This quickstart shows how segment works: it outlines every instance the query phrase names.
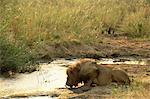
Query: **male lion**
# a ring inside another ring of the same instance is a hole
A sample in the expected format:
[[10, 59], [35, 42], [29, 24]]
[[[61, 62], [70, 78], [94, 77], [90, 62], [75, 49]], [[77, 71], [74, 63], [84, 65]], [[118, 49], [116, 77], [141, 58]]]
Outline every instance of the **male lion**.
[[124, 83], [129, 83], [130, 81], [128, 75], [124, 72], [120, 70], [112, 70], [111, 68], [102, 66], [97, 64], [94, 60], [88, 59], [81, 59], [80, 61], [75, 64], [72, 65], [68, 67], [67, 72], [67, 76], [68, 74], [66, 85], [71, 87], [71, 89], [74, 85], [75, 87], [78, 86], [78, 83], [82, 83], [82, 82], [84, 83], [83, 90], [89, 87], [93, 84], [100, 85], [98, 86], [107, 85], [111, 83], [111, 82]]

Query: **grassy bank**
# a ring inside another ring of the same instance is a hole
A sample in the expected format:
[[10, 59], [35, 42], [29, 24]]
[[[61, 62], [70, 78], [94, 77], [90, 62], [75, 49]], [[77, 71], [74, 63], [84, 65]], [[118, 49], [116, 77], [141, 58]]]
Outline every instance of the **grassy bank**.
[[[33, 58], [39, 59], [46, 56], [46, 54], [48, 58], [54, 56], [59, 57], [59, 54], [55, 53], [48, 53], [47, 49], [54, 49], [48, 46], [57, 47], [57, 45], [67, 48], [67, 46], [85, 44], [92, 45], [96, 44], [103, 43], [102, 36], [109, 36], [107, 35], [116, 36], [125, 36], [131, 39], [150, 40], [150, 4], [145, 0], [60, 0], [12, 0], [14, 1], [6, 0], [0, 0], [0, 37], [5, 39], [8, 43], [16, 49], [12, 49], [7, 46], [5, 47], [10, 51], [14, 50], [15, 51], [19, 50], [19, 52], [24, 53], [18, 48], [25, 48], [26, 51], [31, 53]], [[18, 65], [14, 64], [13, 66], [21, 66], [19, 62], [27, 63], [31, 60], [20, 58], [16, 59], [14, 58], [10, 61], [14, 62], [18, 62]], [[8, 62], [8, 64], [3, 66], [10, 66], [13, 64]], [[2, 57], [0, 61], [7, 60], [7, 56], [4, 60]], [[27, 54], [20, 54], [26, 57]], [[9, 53], [10, 57], [14, 55]], [[5, 63], [0, 62], [0, 65]], [[57, 52], [62, 53], [61, 50]], [[0, 56], [4, 57], [2, 53]], [[17, 59], [22, 59], [21, 61]]]

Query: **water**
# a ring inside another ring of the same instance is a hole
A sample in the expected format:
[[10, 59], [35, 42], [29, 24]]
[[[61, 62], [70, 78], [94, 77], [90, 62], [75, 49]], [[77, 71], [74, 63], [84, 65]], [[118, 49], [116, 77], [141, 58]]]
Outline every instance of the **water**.
[[[25, 96], [29, 96], [28, 99], [40, 99], [42, 96], [42, 99], [51, 99], [52, 97], [53, 96], [46, 96], [51, 92], [52, 92], [57, 88], [65, 88], [66, 79], [67, 75], [66, 74], [66, 70], [68, 65], [74, 63], [78, 61], [78, 59], [70, 60], [61, 59], [57, 59], [49, 64], [40, 64], [40, 68], [41, 67], [39, 71], [36, 71], [32, 73], [18, 74], [17, 73], [16, 78], [7, 79], [3, 78], [0, 78], [0, 97], [3, 96], [8, 97], [6, 96], [14, 95], [14, 96], [19, 94]], [[139, 60], [133, 59], [123, 58], [121, 59], [102, 59], [98, 61], [97, 62], [97, 63], [102, 64], [130, 64], [147, 65], [150, 63], [150, 59], [145, 59]], [[25, 99], [27, 98], [21, 97], [15, 98], [19, 99]], [[56, 95], [57, 96], [52, 98], [56, 98], [58, 96]], [[36, 95], [38, 96], [35, 96]]]
[[100, 64], [127, 64], [140, 65], [146, 65], [150, 64], [150, 58], [142, 59], [126, 58], [117, 58], [119, 59], [111, 58], [103, 58], [97, 62]]

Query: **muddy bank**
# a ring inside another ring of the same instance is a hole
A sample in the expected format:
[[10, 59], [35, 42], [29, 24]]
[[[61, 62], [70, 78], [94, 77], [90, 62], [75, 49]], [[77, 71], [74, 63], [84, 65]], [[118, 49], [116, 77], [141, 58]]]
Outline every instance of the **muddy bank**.
[[124, 57], [141, 58], [149, 58], [150, 56], [150, 41], [140, 41], [132, 40], [117, 38], [102, 38], [102, 41], [104, 42], [95, 43], [97, 44], [78, 44], [75, 42], [70, 43], [66, 44], [59, 43], [54, 45], [46, 45], [41, 49], [38, 50], [39, 54], [44, 55], [41, 57], [45, 59], [58, 58], [64, 58], [68, 59], [75, 58], [93, 58], [97, 59], [104, 58], [111, 58]]

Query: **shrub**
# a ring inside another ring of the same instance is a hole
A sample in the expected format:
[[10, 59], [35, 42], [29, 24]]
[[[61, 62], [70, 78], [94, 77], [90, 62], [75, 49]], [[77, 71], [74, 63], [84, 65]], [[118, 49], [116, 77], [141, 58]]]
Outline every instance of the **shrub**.
[[1, 73], [11, 71], [16, 72], [20, 72], [24, 71], [29, 70], [27, 65], [30, 65], [31, 60], [32, 62], [32, 57], [30, 53], [25, 50], [25, 48], [17, 47], [9, 42], [5, 39], [1, 37], [0, 38], [0, 71]]

